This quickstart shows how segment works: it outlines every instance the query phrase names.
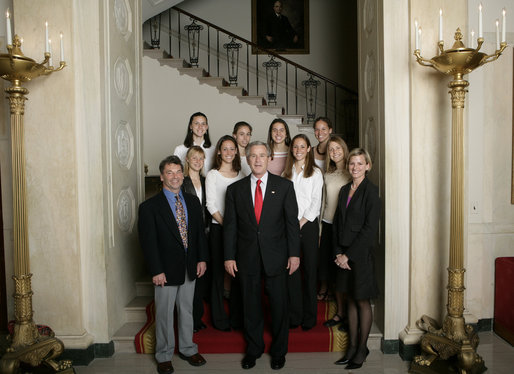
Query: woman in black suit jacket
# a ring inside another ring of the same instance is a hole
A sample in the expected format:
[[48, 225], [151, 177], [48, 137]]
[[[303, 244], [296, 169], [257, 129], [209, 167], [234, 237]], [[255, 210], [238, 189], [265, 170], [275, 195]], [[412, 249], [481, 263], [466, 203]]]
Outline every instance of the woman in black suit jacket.
[[[184, 175], [185, 175], [182, 186], [183, 191], [198, 197], [202, 207], [203, 220], [206, 230], [208, 225], [210, 215], [206, 209], [205, 180], [203, 173], [205, 158], [205, 152], [200, 146], [192, 145], [187, 152], [185, 161]], [[195, 285], [195, 290], [193, 302], [193, 311], [194, 333], [207, 327], [202, 320], [204, 310], [203, 301], [207, 293], [206, 290], [209, 283], [208, 274], [198, 279]]]
[[378, 293], [374, 272], [374, 261], [373, 254], [376, 243], [376, 239], [380, 214], [380, 199], [377, 187], [365, 177], [371, 168], [372, 163], [368, 152], [361, 148], [350, 151], [348, 158], [348, 169], [352, 178], [352, 182], [342, 187], [339, 194], [338, 204], [333, 223], [335, 229], [333, 237], [335, 262], [340, 269], [337, 276], [337, 290], [348, 295], [348, 318], [350, 338], [350, 345], [344, 356], [334, 363], [341, 365], [347, 364], [346, 369], [353, 369], [360, 368], [368, 355], [367, 342], [372, 323], [372, 312], [370, 299], [377, 297]]

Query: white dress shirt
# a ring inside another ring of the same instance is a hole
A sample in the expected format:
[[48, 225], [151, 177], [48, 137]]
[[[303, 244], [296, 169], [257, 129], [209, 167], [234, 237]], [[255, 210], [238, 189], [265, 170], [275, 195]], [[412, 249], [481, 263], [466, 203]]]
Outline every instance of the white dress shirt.
[[[260, 186], [261, 188], [263, 201], [264, 203], [264, 200], [266, 189], [268, 177], [268, 172], [267, 172], [260, 178], [261, 182]], [[251, 179], [250, 177], [251, 185], [251, 191], [253, 204], [255, 207], [255, 192], [258, 178], [251, 174]]]
[[[205, 155], [204, 166], [204, 173], [207, 174], [211, 170], [215, 152], [215, 144], [208, 148], [204, 148], [204, 141], [200, 146], [204, 151]], [[179, 157], [183, 165], [185, 165], [186, 156], [189, 149], [185, 145], [181, 144], [176, 147], [173, 154]]]
[[292, 177], [291, 179], [294, 185], [295, 192], [298, 206], [298, 221], [303, 217], [312, 223], [320, 214], [323, 184], [323, 176], [319, 168], [314, 168], [314, 173], [308, 178], [304, 178], [304, 169], [303, 165], [300, 173], [296, 173], [296, 170], [293, 164], [292, 173]]

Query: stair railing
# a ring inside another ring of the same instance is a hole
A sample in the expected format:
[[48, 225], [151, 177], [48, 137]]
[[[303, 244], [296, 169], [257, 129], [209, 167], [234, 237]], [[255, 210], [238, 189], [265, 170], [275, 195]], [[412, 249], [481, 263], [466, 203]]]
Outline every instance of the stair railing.
[[[187, 45], [192, 35], [184, 35], [183, 30], [192, 29], [196, 32], [200, 33], [198, 25], [203, 24], [206, 28], [207, 35], [202, 38], [197, 34], [198, 39], [192, 39], [200, 45], [201, 51], [193, 56], [190, 65], [203, 65], [209, 75], [220, 77], [220, 64], [227, 64], [228, 80], [231, 85], [237, 84], [239, 77], [232, 74], [238, 71], [229, 55], [228, 50], [225, 58], [220, 45], [220, 39], [226, 40], [225, 49], [228, 43], [239, 44], [236, 40], [243, 44], [242, 50], [246, 49], [245, 63], [246, 83], [243, 87], [246, 95], [265, 96], [268, 104], [283, 105], [285, 110], [285, 114], [301, 114], [307, 118], [307, 123], [312, 123], [314, 117], [322, 115], [331, 118], [337, 132], [347, 137], [350, 143], [358, 144], [358, 96], [356, 92], [273, 51], [259, 46], [255, 43], [237, 35], [175, 6], [145, 22], [143, 33], [145, 35], [145, 27], [152, 33], [151, 24], [155, 25], [157, 16], [162, 31], [168, 34], [168, 45], [165, 51], [171, 56], [183, 58], [183, 44]], [[260, 80], [266, 80], [266, 87], [279, 84], [275, 91], [267, 89], [266, 95], [261, 94]], [[299, 72], [305, 76], [305, 80], [300, 83], [306, 90], [299, 90]], [[255, 63], [250, 63], [250, 48], [255, 52]], [[185, 17], [192, 21], [191, 25], [182, 26], [182, 22]], [[283, 89], [281, 95], [285, 100], [276, 100], [279, 88]], [[279, 79], [277, 71], [271, 73], [270, 69], [277, 69], [282, 66]], [[269, 77], [275, 73], [275, 82], [270, 85]], [[239, 65], [240, 52], [238, 47], [236, 64]], [[316, 97], [308, 96], [307, 92], [315, 92]], [[167, 18], [168, 28], [163, 25], [167, 22], [159, 20]], [[151, 40], [153, 48], [156, 43], [154, 36]], [[262, 56], [267, 56], [269, 60], [262, 62]], [[323, 96], [320, 100], [317, 96], [320, 91]], [[207, 63], [201, 63], [202, 59], [206, 59]], [[210, 46], [213, 41], [216, 46]], [[305, 103], [299, 103], [304, 98]], [[210, 65], [215, 64], [215, 69]]]

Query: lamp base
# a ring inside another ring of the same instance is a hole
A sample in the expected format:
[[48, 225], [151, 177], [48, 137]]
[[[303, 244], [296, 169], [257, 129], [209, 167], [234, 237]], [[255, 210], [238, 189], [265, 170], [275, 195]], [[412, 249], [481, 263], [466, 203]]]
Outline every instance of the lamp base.
[[423, 366], [416, 363], [414, 361], [412, 362], [408, 372], [414, 374], [454, 374], [458, 373], [465, 374], [479, 374], [484, 373], [487, 369], [484, 364], [483, 360], [479, 363], [472, 366], [471, 369], [465, 370], [459, 368], [458, 363], [456, 358], [447, 360], [436, 358], [429, 367]]
[[68, 360], [55, 361], [56, 358], [61, 355], [64, 349], [63, 343], [58, 338], [47, 336], [41, 336], [37, 341], [32, 344], [19, 347], [15, 349], [10, 349], [4, 354], [0, 360], [0, 373], [4, 374], [15, 374], [19, 372], [20, 367], [26, 364], [32, 367], [31, 372], [36, 373], [52, 373], [56, 372], [63, 373], [74, 373], [72, 366], [72, 362]]
[[478, 336], [469, 325], [466, 328], [466, 338], [458, 341], [448, 338], [445, 334], [442, 329], [429, 331], [422, 337], [421, 342], [422, 354], [414, 357], [409, 372], [422, 374], [435, 373], [440, 373], [479, 374], [485, 372], [486, 368], [482, 357], [476, 353], [477, 346], [479, 341]]

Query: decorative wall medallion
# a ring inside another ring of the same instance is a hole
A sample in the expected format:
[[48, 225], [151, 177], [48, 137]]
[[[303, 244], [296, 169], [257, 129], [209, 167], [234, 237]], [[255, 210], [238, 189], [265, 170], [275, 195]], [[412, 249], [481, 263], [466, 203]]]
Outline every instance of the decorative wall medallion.
[[129, 124], [125, 121], [120, 121], [116, 130], [115, 137], [115, 155], [118, 160], [121, 167], [128, 170], [131, 166], [134, 156], [134, 137], [131, 129]]
[[376, 6], [375, 1], [377, 0], [366, 0], [364, 5], [363, 12], [363, 27], [366, 32], [366, 36], [369, 36], [373, 30], [375, 21], [375, 12]]
[[130, 232], [132, 231], [135, 221], [135, 198], [133, 193], [131, 187], [124, 187], [120, 192], [117, 201], [118, 225], [121, 231]]
[[373, 50], [371, 50], [366, 57], [365, 65], [364, 80], [364, 88], [366, 100], [368, 103], [373, 97], [375, 92], [376, 84], [376, 61], [375, 56]]
[[116, 61], [114, 65], [114, 84], [115, 90], [118, 96], [128, 105], [131, 99], [133, 92], [133, 76], [130, 65], [127, 59], [119, 57]]
[[369, 152], [372, 162], [376, 162], [376, 151], [377, 147], [376, 140], [377, 139], [376, 134], [376, 127], [375, 122], [373, 117], [369, 117], [366, 122], [364, 132], [364, 141], [365, 149]]
[[130, 4], [128, 0], [114, 0], [114, 13], [115, 23], [118, 30], [124, 37], [126, 42], [130, 36], [132, 32], [132, 14]]

